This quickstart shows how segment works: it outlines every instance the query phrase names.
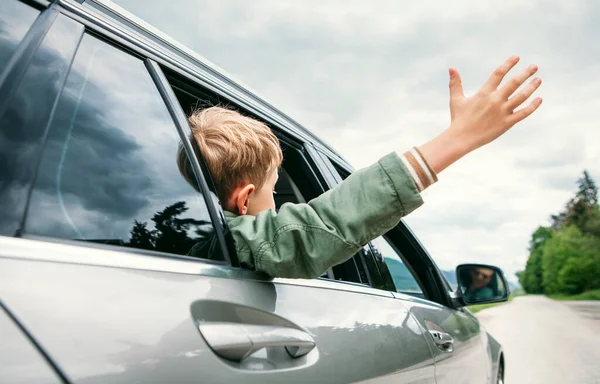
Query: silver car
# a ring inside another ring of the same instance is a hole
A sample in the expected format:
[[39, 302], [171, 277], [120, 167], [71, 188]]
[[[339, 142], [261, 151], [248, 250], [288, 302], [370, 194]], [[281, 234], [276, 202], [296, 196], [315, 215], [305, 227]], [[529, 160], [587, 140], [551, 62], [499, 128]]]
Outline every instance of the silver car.
[[[353, 171], [344, 159], [301, 125], [208, 65], [196, 55], [114, 5], [101, 0], [4, 0], [0, 1], [0, 383], [342, 383], [501, 383], [505, 361], [501, 346], [466, 308], [469, 304], [508, 300], [508, 284], [501, 270], [493, 266], [464, 264], [448, 275], [455, 279], [451, 285], [404, 222], [364, 247], [355, 257], [313, 280], [271, 278], [239, 267], [222, 211], [202, 159], [194, 157], [186, 113], [205, 105], [224, 104], [266, 122], [280, 138], [285, 158], [276, 190], [277, 207], [286, 202], [305, 202], [338, 184]], [[176, 155], [180, 145], [189, 154], [197, 181], [196, 189], [187, 184], [177, 168]], [[186, 256], [189, 249], [206, 235], [219, 238], [209, 260]]]

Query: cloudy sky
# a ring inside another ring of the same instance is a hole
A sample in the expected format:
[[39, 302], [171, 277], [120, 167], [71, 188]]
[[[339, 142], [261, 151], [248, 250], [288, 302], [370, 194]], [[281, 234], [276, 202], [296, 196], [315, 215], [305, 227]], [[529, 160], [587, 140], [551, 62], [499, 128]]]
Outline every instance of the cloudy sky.
[[404, 2], [396, 1], [220, 1], [176, 0], [139, 3], [132, 0], [115, 1], [183, 43], [326, 140], [357, 168], [368, 165], [389, 151], [403, 151], [413, 145], [419, 145], [445, 129], [449, 123], [447, 67], [459, 68], [467, 95], [478, 89], [493, 69], [511, 55], [518, 54], [523, 58], [513, 73], [532, 63], [539, 64], [543, 84], [536, 94], [545, 98], [538, 112], [497, 141], [462, 160], [440, 175], [440, 182], [424, 193], [425, 206], [405, 219], [442, 269], [448, 269], [467, 261], [491, 263], [502, 267], [510, 278], [526, 264], [529, 235], [540, 225], [547, 225], [549, 215], [561, 209], [574, 192], [576, 180], [585, 168], [600, 182], [600, 53], [599, 36], [600, 3], [592, 0], [469, 1], [465, 0]]

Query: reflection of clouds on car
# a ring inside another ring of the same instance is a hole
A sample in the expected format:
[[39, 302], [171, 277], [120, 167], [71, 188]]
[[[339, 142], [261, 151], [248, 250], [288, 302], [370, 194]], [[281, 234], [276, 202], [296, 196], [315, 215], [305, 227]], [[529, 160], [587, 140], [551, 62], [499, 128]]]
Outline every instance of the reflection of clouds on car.
[[[57, 107], [49, 132], [33, 194], [31, 204], [34, 219], [28, 221], [26, 230], [66, 238], [76, 238], [116, 244], [137, 244], [140, 248], [185, 254], [191, 247], [201, 225], [207, 221], [208, 214], [202, 196], [197, 194], [181, 177], [176, 167], [175, 158], [180, 138], [164, 104], [156, 92], [142, 61], [101, 43], [95, 38], [86, 35], [81, 43]], [[166, 239], [175, 240], [176, 247]], [[122, 108], [133, 104], [137, 108]]]
[[[0, 65], [4, 72], [13, 69], [19, 72], [20, 82], [8, 81], [3, 84], [3, 91], [8, 91], [11, 97], [6, 97], [0, 100], [0, 125], [3, 129], [0, 133], [0, 164], [4, 164], [0, 179], [0, 198], [3, 207], [12, 207], [17, 209], [0, 209], [0, 233], [14, 235], [14, 229], [10, 230], [10, 224], [17, 220], [14, 215], [20, 209], [24, 209], [29, 185], [35, 174], [40, 145], [43, 141], [48, 117], [53, 109], [48, 101], [52, 99], [61, 86], [61, 80], [66, 72], [70, 61], [69, 56], [74, 50], [79, 37], [77, 31], [83, 31], [83, 27], [69, 19], [58, 17], [55, 23], [55, 27], [44, 36], [44, 43], [33, 56], [25, 61], [14, 61], [8, 66], [9, 56], [0, 56]], [[15, 51], [14, 39], [22, 35], [22, 30], [13, 31], [14, 24], [26, 21], [30, 23], [37, 13], [25, 10], [28, 6], [14, 2], [2, 2], [2, 12], [25, 13], [22, 17], [18, 16], [0, 25], [0, 50], [8, 48], [6, 55]]]

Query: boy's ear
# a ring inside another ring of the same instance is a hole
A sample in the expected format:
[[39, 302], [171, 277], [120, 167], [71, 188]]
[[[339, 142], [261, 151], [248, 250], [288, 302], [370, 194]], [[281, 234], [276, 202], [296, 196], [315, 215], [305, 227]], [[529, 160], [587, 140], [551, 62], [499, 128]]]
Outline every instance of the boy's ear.
[[255, 188], [254, 184], [249, 184], [240, 188], [237, 193], [237, 196], [235, 196], [235, 202], [239, 215], [243, 215], [247, 214], [249, 207], [249, 198], [250, 194], [254, 192], [256, 188]]

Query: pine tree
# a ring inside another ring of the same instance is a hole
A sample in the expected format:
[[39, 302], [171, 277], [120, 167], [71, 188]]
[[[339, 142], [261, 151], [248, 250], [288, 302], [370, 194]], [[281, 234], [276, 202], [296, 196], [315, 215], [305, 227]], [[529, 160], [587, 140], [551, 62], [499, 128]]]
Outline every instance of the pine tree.
[[130, 240], [126, 245], [133, 247], [143, 249], [153, 250], [155, 248], [155, 244], [156, 240], [154, 231], [147, 230], [147, 223], [134, 220], [134, 225], [130, 232], [131, 236]]
[[552, 229], [556, 230], [573, 225], [584, 233], [590, 233], [600, 237], [600, 210], [598, 204], [598, 188], [588, 172], [584, 169], [583, 176], [577, 182], [578, 189], [575, 195], [566, 205], [565, 210], [556, 215], [551, 215]]

